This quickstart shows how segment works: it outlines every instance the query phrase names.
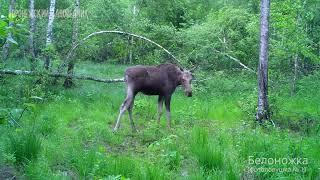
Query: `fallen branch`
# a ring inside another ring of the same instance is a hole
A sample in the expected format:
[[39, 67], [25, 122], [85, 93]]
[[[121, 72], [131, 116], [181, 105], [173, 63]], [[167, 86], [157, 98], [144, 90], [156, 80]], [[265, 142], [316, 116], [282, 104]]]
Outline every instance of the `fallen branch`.
[[256, 72], [252, 69], [243, 64], [240, 60], [226, 53], [224, 53], [215, 49], [214, 50], [214, 51], [219, 53], [233, 60], [246, 69], [253, 73], [257, 74], [257, 72]]
[[71, 75], [65, 74], [51, 73], [47, 74], [47, 73], [31, 71], [19, 70], [0, 70], [0, 75], [17, 75], [36, 76], [46, 76], [58, 78], [72, 78], [82, 80], [87, 80], [99, 82], [108, 83], [113, 83], [124, 82], [124, 78], [112, 79], [104, 79], [95, 77], [80, 75]]

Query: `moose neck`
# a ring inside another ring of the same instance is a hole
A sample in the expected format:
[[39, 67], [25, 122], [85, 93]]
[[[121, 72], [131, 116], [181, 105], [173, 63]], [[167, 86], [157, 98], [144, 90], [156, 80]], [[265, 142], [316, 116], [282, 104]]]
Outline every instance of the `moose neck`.
[[178, 86], [182, 85], [183, 81], [183, 73], [179, 68], [177, 71], [178, 76], [177, 74], [177, 86]]

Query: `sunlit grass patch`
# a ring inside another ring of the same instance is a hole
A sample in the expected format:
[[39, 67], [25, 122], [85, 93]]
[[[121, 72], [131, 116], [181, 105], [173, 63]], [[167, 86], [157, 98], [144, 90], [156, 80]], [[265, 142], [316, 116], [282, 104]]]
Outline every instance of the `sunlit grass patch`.
[[228, 122], [231, 124], [244, 118], [243, 113], [235, 103], [230, 100], [229, 99], [229, 103], [226, 99], [226, 101], [214, 102], [210, 103], [211, 108], [209, 109], [208, 114], [208, 119], [220, 120], [221, 121]]

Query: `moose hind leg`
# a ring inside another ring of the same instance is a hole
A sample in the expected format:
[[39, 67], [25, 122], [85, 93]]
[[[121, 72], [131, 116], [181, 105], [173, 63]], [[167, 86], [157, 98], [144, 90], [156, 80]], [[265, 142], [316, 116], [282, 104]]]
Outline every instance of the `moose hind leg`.
[[120, 121], [122, 116], [129, 107], [131, 104], [133, 100], [133, 94], [130, 88], [128, 88], [127, 98], [126, 99], [123, 103], [120, 108], [120, 111], [117, 119], [116, 124], [114, 128], [115, 133], [119, 128], [120, 126]]
[[170, 106], [171, 96], [167, 96], [166, 98], [165, 96], [165, 101], [166, 111], [167, 125], [168, 128], [171, 128], [171, 119]]
[[134, 103], [134, 100], [132, 100], [132, 101], [128, 108], [129, 118], [131, 126], [133, 132], [136, 132], [136, 129], [133, 121], [132, 112], [133, 107]]
[[157, 121], [158, 125], [160, 125], [160, 121], [163, 111], [162, 113], [163, 107], [163, 103], [164, 97], [163, 96], [159, 96], [158, 101], [158, 114]]
[[121, 105], [119, 114], [117, 119], [116, 124], [113, 130], [114, 131], [116, 132], [119, 128], [120, 126], [120, 121], [122, 116], [126, 110], [127, 109], [126, 105], [126, 101], [127, 101], [126, 99], [122, 105]]

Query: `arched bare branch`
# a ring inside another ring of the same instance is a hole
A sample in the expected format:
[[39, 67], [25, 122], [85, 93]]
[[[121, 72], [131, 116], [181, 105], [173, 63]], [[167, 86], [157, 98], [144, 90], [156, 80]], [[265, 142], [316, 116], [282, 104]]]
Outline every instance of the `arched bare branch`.
[[100, 31], [92, 33], [87, 36], [78, 43], [73, 46], [69, 51], [67, 55], [66, 59], [60, 66], [58, 70], [58, 73], [61, 73], [62, 69], [67, 65], [70, 60], [71, 57], [74, 51], [74, 50], [91, 37], [94, 36], [105, 33], [112, 33], [117, 34], [130, 36], [138, 38], [146, 41], [151, 43], [155, 45], [166, 52], [168, 54], [179, 64], [177, 65], [181, 65], [181, 62], [170, 52], [162, 46], [159, 44], [143, 36], [138, 35], [131, 33], [115, 30], [102, 30], [104, 31]]

